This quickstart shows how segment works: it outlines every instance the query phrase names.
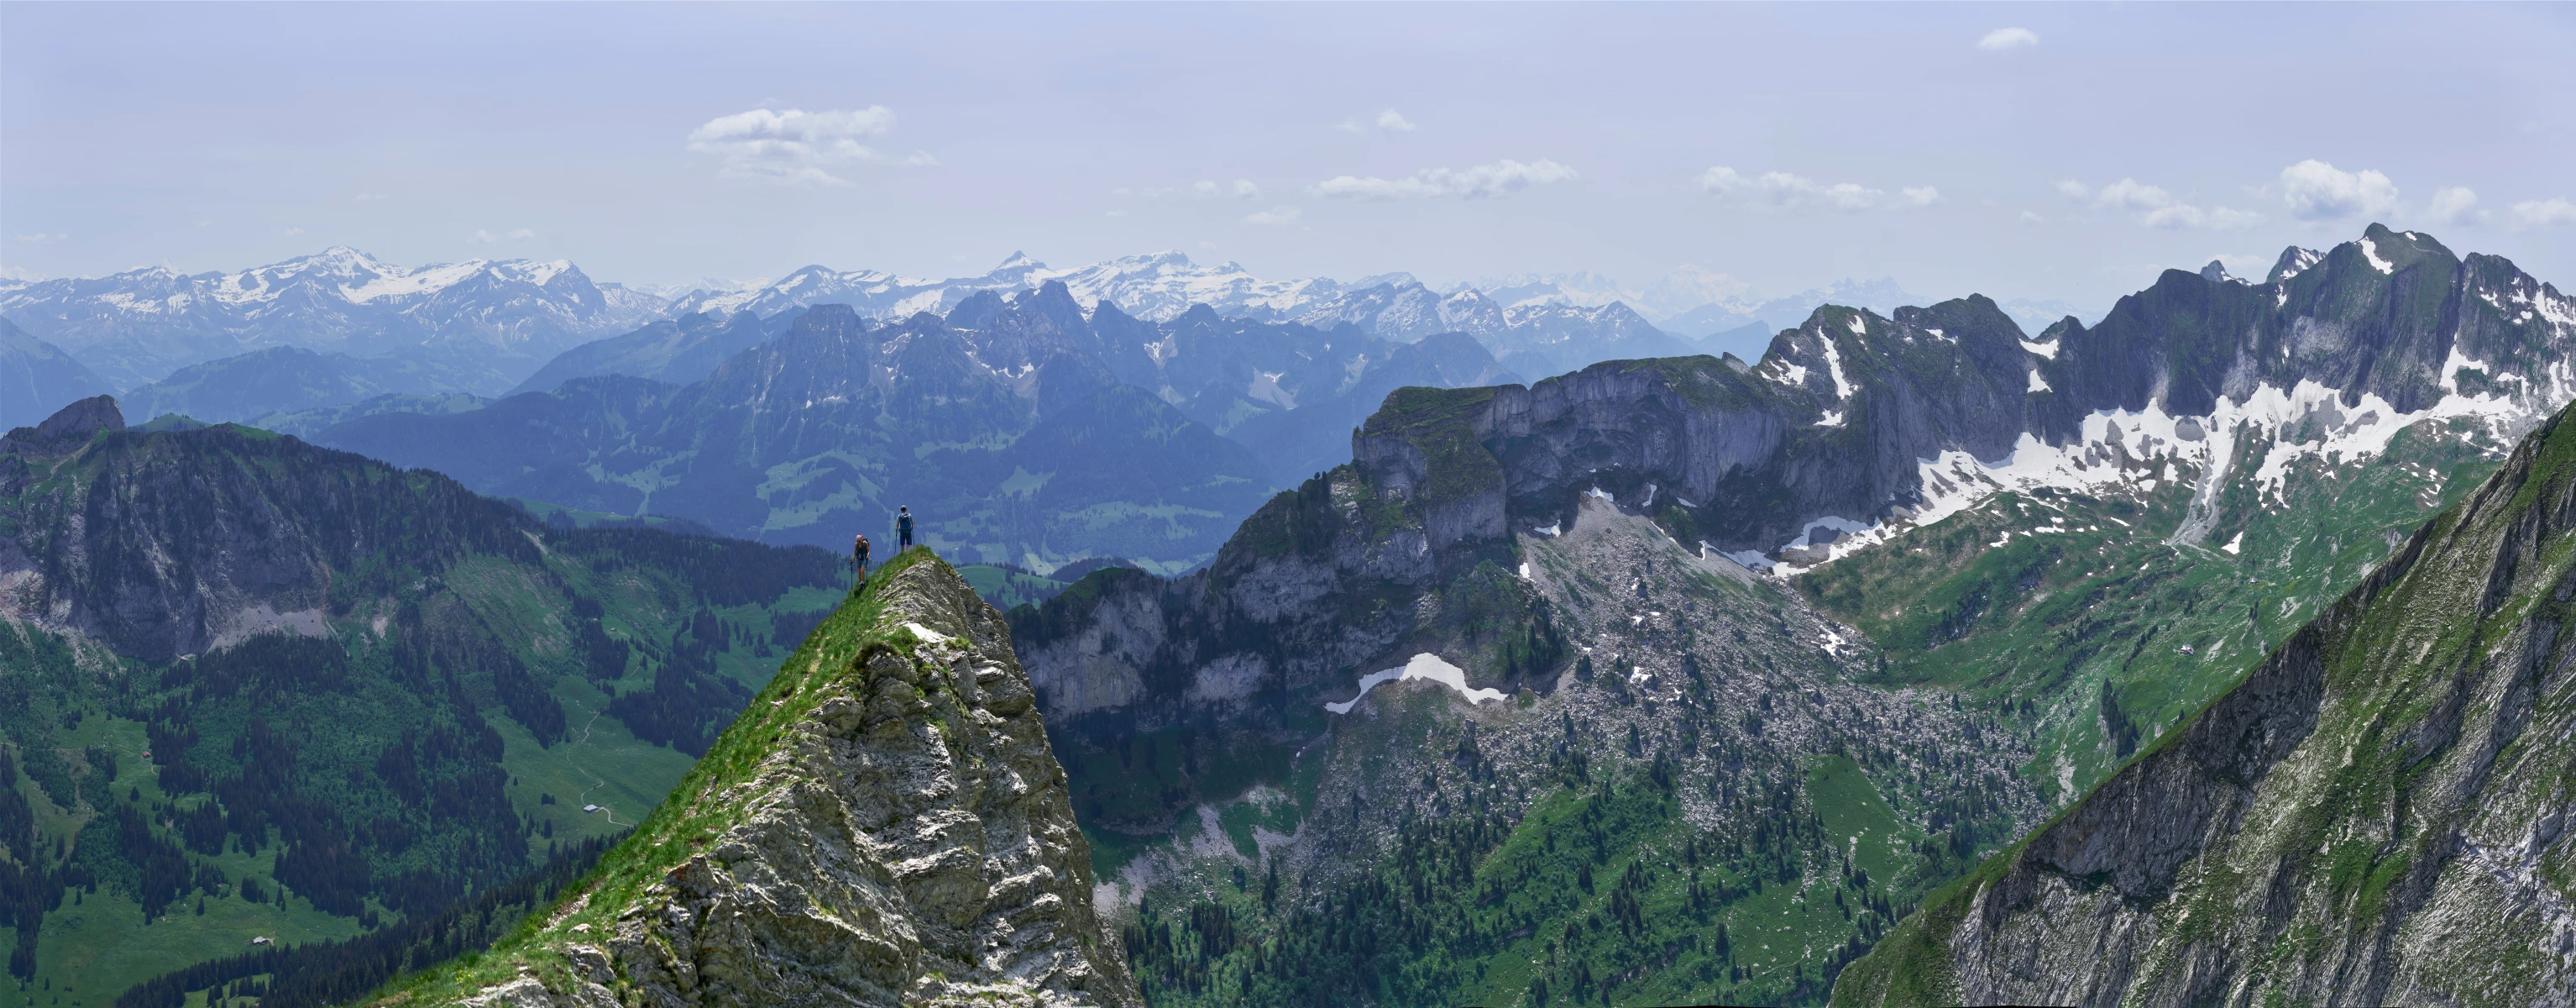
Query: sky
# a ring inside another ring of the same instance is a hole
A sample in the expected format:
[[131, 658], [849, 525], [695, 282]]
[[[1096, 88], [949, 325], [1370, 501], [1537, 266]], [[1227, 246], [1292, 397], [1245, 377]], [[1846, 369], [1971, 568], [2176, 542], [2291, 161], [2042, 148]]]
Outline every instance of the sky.
[[2535, 4], [1471, 5], [44, 4], [0, 3], [0, 270], [15, 278], [97, 275], [147, 265], [228, 271], [346, 244], [405, 265], [487, 258], [569, 258], [595, 279], [654, 285], [774, 277], [808, 264], [936, 277], [980, 274], [1020, 250], [1058, 267], [1169, 249], [1276, 278], [1409, 272], [1435, 285], [1514, 273], [1595, 271], [1636, 289], [1678, 276], [1713, 294], [1782, 295], [1841, 279], [1892, 276], [1913, 293], [2062, 300], [2095, 312], [2167, 269], [2220, 260], [2258, 277], [2285, 246], [2349, 241], [2371, 220], [2432, 233], [2457, 251], [2501, 254], [2566, 289], [2576, 276], [2576, 6]]

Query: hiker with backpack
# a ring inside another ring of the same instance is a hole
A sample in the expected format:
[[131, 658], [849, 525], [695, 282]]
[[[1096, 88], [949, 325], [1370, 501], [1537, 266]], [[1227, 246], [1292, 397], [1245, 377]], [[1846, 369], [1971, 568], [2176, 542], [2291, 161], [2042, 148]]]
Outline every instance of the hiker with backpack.
[[897, 520], [897, 528], [899, 540], [899, 550], [908, 550], [913, 544], [914, 518], [909, 514], [908, 506], [901, 506]]
[[855, 535], [851, 559], [857, 578], [861, 581], [865, 581], [870, 556], [871, 544], [863, 533]]

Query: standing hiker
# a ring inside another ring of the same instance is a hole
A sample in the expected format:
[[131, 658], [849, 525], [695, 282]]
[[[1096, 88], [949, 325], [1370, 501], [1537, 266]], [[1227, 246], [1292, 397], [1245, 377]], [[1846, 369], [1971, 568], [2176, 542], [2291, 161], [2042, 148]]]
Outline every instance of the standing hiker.
[[855, 535], [851, 559], [858, 580], [865, 582], [870, 554], [871, 545], [863, 533]]
[[899, 550], [911, 549], [913, 542], [914, 518], [909, 514], [908, 506], [900, 506], [897, 521], [897, 528], [899, 539]]

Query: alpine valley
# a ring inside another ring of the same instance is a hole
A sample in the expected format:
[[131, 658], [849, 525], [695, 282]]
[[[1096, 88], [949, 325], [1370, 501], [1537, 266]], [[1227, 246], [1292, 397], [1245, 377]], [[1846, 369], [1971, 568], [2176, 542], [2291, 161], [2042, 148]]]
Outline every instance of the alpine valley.
[[[107, 395], [73, 402], [0, 440], [0, 880], [18, 1004], [225, 1005], [1137, 1004], [1146, 1005], [2576, 1003], [2576, 856], [2564, 840], [2575, 682], [2560, 630], [2576, 551], [2576, 301], [2502, 260], [2374, 224], [2354, 242], [2285, 252], [2265, 278], [2173, 269], [2100, 315], [2038, 324], [1982, 295], [1918, 306], [1823, 298], [1776, 330], [1759, 304], [1659, 300], [1577, 274], [1433, 291], [1408, 277], [1274, 282], [1158, 256], [1058, 272], [1018, 256], [986, 278], [935, 283], [822, 270], [670, 302], [525, 262], [399, 270], [338, 249], [289, 272], [15, 284], [4, 291], [11, 366], [181, 414], [133, 427]], [[823, 550], [910, 503], [931, 549], [893, 555], [860, 586]], [[1771, 328], [1755, 360], [1656, 327], [1630, 301], [1671, 325]], [[511, 312], [455, 312], [440, 271], [515, 294]], [[242, 351], [292, 380], [252, 398]]]

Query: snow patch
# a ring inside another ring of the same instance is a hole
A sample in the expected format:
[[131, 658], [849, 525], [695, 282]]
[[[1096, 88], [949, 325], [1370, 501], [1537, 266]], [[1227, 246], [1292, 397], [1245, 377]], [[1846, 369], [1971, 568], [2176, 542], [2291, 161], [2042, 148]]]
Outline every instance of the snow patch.
[[[1853, 391], [1840, 366], [1838, 349], [1834, 340], [1828, 337], [1820, 337], [1824, 353], [1831, 377], [1836, 387], [1837, 400], [1847, 400]], [[1852, 325], [1857, 332], [1860, 328], [1860, 322], [1855, 318]]]
[[1372, 673], [1359, 679], [1360, 694], [1349, 701], [1324, 704], [1325, 709], [1334, 714], [1346, 714], [1375, 687], [1389, 681], [1412, 680], [1426, 680], [1449, 686], [1471, 703], [1504, 700], [1508, 696], [1501, 691], [1487, 688], [1471, 688], [1467, 685], [1463, 671], [1433, 653], [1417, 653], [1404, 666]]
[[2393, 263], [2383, 259], [2377, 254], [2374, 243], [2369, 238], [2361, 238], [2357, 243], [2362, 253], [2371, 266], [2383, 274], [2393, 274], [2394, 270]]
[[2046, 359], [2054, 359], [2061, 345], [2059, 341], [2054, 340], [2044, 343], [2035, 342], [2027, 340], [2021, 340], [2020, 345], [2028, 352]]
[[2222, 545], [2221, 550], [2232, 555], [2239, 555], [2244, 532], [2239, 531], [2228, 543]]
[[2027, 391], [2031, 393], [2048, 392], [2052, 388], [2047, 384], [2038, 370], [2034, 368], [2029, 373], [2029, 385]]

